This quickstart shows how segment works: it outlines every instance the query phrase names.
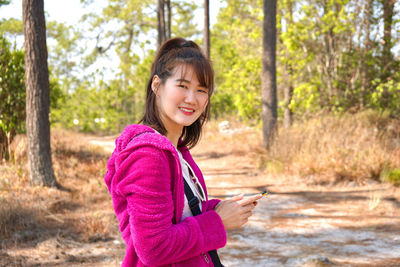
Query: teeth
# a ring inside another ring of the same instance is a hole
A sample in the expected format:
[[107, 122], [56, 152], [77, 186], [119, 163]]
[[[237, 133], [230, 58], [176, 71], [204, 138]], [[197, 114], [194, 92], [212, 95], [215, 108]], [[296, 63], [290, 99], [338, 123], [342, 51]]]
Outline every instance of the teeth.
[[191, 109], [181, 108], [180, 109], [186, 112], [193, 112], [195, 111]]

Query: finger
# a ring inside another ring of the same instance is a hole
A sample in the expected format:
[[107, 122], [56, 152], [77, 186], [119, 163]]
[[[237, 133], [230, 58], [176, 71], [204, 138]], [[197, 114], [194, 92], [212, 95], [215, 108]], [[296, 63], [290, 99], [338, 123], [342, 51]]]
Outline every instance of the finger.
[[260, 199], [264, 196], [260, 195], [262, 194], [258, 194], [256, 195], [244, 198], [241, 200], [237, 202], [242, 206], [247, 205]]
[[246, 216], [246, 217], [248, 221], [251, 216], [252, 215], [254, 214], [250, 212], [245, 214], [247, 215]]
[[247, 197], [242, 199], [240, 202], [242, 205], [247, 205], [258, 200], [262, 198], [262, 195], [261, 194], [257, 194], [257, 195]]
[[244, 195], [242, 194], [234, 196], [233, 197], [229, 199], [233, 201], [238, 201], [243, 199]]
[[253, 203], [250, 203], [250, 204], [243, 206], [241, 206], [244, 212], [252, 211], [254, 208], [255, 207]]
[[252, 209], [248, 210], [247, 210], [243, 212], [243, 215], [247, 217], [251, 216], [252, 214]]

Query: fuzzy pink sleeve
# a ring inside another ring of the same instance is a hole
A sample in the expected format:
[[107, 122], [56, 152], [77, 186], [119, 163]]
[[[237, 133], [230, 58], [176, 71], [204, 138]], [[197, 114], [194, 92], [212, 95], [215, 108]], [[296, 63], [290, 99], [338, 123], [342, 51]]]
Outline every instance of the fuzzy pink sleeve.
[[218, 199], [211, 199], [207, 201], [206, 211], [209, 211], [214, 210], [216, 205], [220, 202], [222, 201]]
[[138, 256], [143, 263], [148, 266], [155, 266], [178, 262], [195, 256], [202, 252], [223, 247], [226, 242], [226, 233], [222, 222], [218, 214], [212, 210], [195, 217], [189, 217], [177, 224], [172, 223], [174, 211], [174, 206], [171, 188], [172, 175], [169, 167], [170, 161], [165, 152], [151, 146], [147, 146], [136, 150], [121, 162], [117, 172], [118, 178], [117, 192], [127, 200], [127, 206], [129, 217], [129, 224], [132, 243]]

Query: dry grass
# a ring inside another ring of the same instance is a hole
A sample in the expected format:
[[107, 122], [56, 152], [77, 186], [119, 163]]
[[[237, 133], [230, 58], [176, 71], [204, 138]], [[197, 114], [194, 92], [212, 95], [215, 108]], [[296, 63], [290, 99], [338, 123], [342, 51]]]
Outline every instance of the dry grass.
[[385, 173], [391, 173], [400, 167], [400, 121], [390, 118], [386, 115], [370, 111], [356, 114], [345, 114], [339, 117], [332, 115], [322, 115], [296, 125], [289, 129], [280, 129], [277, 139], [263, 159], [261, 165], [266, 167], [270, 171], [274, 171], [295, 174], [299, 174], [312, 183], [330, 183], [350, 180], [359, 183], [363, 182], [369, 179], [382, 180]]
[[55, 233], [64, 235], [73, 236], [80, 240], [95, 240], [107, 238], [118, 230], [110, 198], [103, 180], [106, 169], [106, 163], [110, 154], [104, 152], [101, 148], [89, 145], [85, 135], [63, 130], [52, 130], [52, 150], [53, 166], [58, 182], [71, 191], [69, 192], [50, 188], [34, 187], [29, 184], [26, 168], [26, 158], [19, 158], [14, 162], [0, 164], [0, 238], [2, 246], [7, 246], [13, 243], [20, 243], [36, 239], [44, 238]]
[[[32, 209], [28, 209], [23, 205], [16, 199], [10, 201], [4, 198], [0, 198], [0, 235], [1, 239], [13, 237], [14, 233], [16, 238], [24, 234], [23, 230], [29, 228], [37, 228], [38, 224], [40, 221], [40, 213]], [[22, 231], [18, 234], [15, 233], [20, 231]]]

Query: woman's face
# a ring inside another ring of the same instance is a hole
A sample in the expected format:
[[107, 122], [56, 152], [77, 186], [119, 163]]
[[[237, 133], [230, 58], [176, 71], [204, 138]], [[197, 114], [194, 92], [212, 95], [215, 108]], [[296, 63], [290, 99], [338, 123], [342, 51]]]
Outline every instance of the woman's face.
[[173, 75], [168, 78], [164, 84], [161, 84], [161, 80], [156, 75], [153, 79], [152, 88], [157, 96], [157, 107], [159, 111], [161, 119], [165, 127], [168, 132], [181, 132], [184, 126], [189, 126], [193, 123], [200, 117], [206, 106], [209, 98], [208, 93], [208, 89], [200, 85], [195, 72], [190, 65], [178, 65], [175, 69]]

